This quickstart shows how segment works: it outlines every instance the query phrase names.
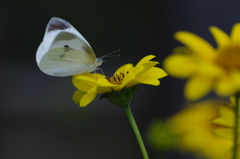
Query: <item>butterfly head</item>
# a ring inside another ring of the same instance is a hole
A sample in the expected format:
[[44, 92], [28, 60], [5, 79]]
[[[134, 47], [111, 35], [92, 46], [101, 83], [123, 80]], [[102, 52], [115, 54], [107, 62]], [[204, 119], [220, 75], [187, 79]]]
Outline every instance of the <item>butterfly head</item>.
[[94, 63], [96, 67], [100, 66], [101, 65], [103, 61], [102, 58], [96, 58], [95, 63]]

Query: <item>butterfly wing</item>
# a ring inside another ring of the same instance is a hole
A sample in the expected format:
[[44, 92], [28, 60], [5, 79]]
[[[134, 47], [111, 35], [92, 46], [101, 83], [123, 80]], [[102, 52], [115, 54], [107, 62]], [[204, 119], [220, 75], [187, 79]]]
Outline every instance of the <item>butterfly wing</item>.
[[[93, 54], [95, 54], [94, 53], [90, 46], [76, 36], [74, 34], [62, 31], [56, 37], [53, 41], [48, 51], [43, 56], [39, 62], [38, 65], [41, 70], [45, 73], [49, 75], [56, 76], [69, 76], [79, 74], [81, 74], [87, 71], [93, 64], [95, 60], [95, 59], [88, 55]], [[40, 48], [42, 48], [41, 46], [40, 44]]]
[[96, 58], [95, 54], [88, 42], [86, 40], [71, 24], [64, 20], [59, 18], [53, 17], [49, 22], [47, 26], [43, 41], [40, 45], [37, 51], [36, 58], [37, 63], [40, 69], [45, 73], [49, 75], [56, 76], [69, 76], [83, 73], [89, 65], [93, 64]]

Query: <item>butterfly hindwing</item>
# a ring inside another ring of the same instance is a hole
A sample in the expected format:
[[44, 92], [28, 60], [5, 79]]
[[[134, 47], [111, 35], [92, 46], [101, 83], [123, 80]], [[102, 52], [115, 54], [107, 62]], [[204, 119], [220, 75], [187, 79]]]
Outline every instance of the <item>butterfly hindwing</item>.
[[39, 63], [39, 66], [42, 71], [50, 75], [57, 76], [63, 76], [59, 74], [61, 73], [60, 72], [66, 76], [79, 74], [84, 73], [88, 66], [89, 65], [93, 64], [96, 58], [94, 53], [92, 49], [82, 40], [73, 34], [67, 32], [61, 31], [56, 37], [49, 48], [49, 52], [48, 50], [41, 59]]

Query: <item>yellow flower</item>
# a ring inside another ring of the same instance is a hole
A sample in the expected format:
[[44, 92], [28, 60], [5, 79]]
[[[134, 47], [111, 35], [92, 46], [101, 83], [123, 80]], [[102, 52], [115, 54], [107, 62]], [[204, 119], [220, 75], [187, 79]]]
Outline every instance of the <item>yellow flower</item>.
[[230, 36], [218, 28], [213, 26], [210, 27], [210, 31], [212, 34], [218, 46], [219, 47], [215, 48], [206, 41], [198, 36], [192, 33], [184, 31], [180, 31], [175, 34], [175, 38], [179, 41], [183, 43], [187, 47], [179, 47], [174, 50], [175, 54], [171, 55], [165, 59], [164, 66], [166, 70], [170, 75], [181, 78], [189, 78], [186, 84], [184, 92], [185, 96], [188, 100], [197, 100], [199, 99], [214, 89], [217, 94], [221, 96], [228, 96], [240, 91], [240, 61], [239, 63], [240, 55], [240, 22], [234, 25]]
[[156, 56], [152, 55], [148, 55], [139, 61], [135, 67], [131, 64], [126, 64], [121, 67], [116, 71], [112, 77], [107, 77], [100, 74], [96, 74], [86, 73], [79, 75], [73, 76], [72, 81], [74, 85], [78, 90], [73, 94], [73, 99], [78, 105], [78, 102], [82, 108], [87, 105], [94, 100], [97, 94], [103, 94], [108, 92], [117, 91], [121, 91], [122, 89], [131, 87], [141, 83], [144, 84], [152, 85], [156, 86], [160, 85], [159, 79], [167, 75], [163, 69], [159, 68], [154, 66], [160, 62], [150, 61]]
[[178, 144], [177, 146], [180, 150], [194, 153], [200, 156], [204, 156], [211, 159], [225, 159], [229, 151], [233, 145], [233, 141], [213, 134], [213, 131], [215, 131], [215, 128], [220, 128], [221, 126], [211, 121], [218, 117], [218, 110], [220, 105], [222, 108], [226, 108], [223, 103], [219, 103], [215, 101], [208, 100], [191, 105], [186, 109], [181, 111], [174, 115], [167, 121], [172, 130], [178, 137]]
[[169, 124], [166, 122], [160, 119], [152, 121], [148, 129], [148, 141], [149, 143], [155, 150], [163, 152], [164, 151], [166, 151], [175, 148], [177, 144], [178, 139], [177, 136], [171, 128]]
[[[213, 129], [215, 130], [213, 131], [215, 135], [223, 138], [228, 139], [233, 142], [234, 138], [235, 120], [235, 115], [236, 117], [234, 110], [230, 107], [219, 107], [219, 117], [218, 117], [211, 122], [220, 126]], [[233, 147], [230, 147], [227, 156], [227, 158], [231, 159], [232, 157], [232, 153]], [[238, 127], [238, 144], [240, 143], [240, 127]], [[238, 153], [237, 152], [238, 156], [240, 152], [240, 148], [238, 145]], [[238, 123], [240, 123], [240, 118], [238, 118]]]

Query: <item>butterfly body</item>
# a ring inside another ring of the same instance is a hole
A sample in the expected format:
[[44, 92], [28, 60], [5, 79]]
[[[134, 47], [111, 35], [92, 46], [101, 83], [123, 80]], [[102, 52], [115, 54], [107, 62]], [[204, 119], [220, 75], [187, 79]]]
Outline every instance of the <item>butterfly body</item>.
[[102, 58], [96, 58], [95, 54], [89, 43], [86, 40], [71, 24], [64, 20], [59, 18], [53, 17], [49, 22], [46, 29], [43, 41], [38, 48], [36, 56], [36, 60], [40, 70], [49, 75], [62, 77], [66, 76], [70, 76], [84, 73], [85, 72], [91, 72], [97, 69], [102, 63]]

